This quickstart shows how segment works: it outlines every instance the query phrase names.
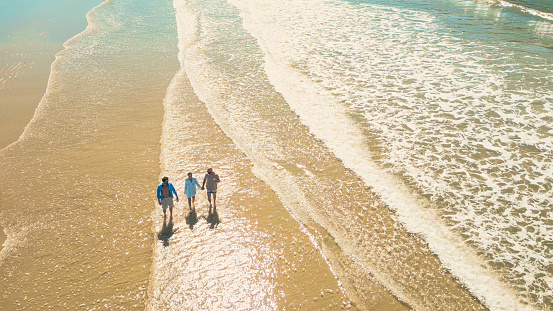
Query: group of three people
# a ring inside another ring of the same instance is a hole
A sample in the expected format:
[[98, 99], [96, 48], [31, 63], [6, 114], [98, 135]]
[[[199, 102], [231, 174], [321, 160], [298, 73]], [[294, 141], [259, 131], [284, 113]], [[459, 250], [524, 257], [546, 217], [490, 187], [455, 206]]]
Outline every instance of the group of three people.
[[[216, 210], [216, 201], [217, 185], [220, 181], [219, 176], [214, 172], [212, 168], [208, 168], [207, 173], [204, 178], [201, 187], [196, 178], [192, 178], [192, 173], [188, 172], [188, 177], [185, 181], [185, 185], [184, 192], [188, 199], [189, 210], [195, 209], [194, 203], [196, 192], [196, 188], [200, 188], [202, 190], [207, 189], [207, 198], [211, 208], [211, 197], [213, 194], [213, 206]], [[176, 189], [169, 181], [168, 177], [162, 177], [162, 183], [157, 186], [157, 194], [158, 202], [161, 206], [165, 217], [167, 208], [169, 208], [172, 217], [172, 214], [174, 205], [173, 200], [173, 195], [175, 196], [177, 203], [179, 200]]]

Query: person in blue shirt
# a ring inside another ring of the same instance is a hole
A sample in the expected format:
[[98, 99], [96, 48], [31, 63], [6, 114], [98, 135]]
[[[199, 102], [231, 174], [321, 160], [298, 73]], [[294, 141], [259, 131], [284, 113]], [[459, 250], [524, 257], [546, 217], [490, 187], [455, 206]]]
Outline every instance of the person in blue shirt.
[[178, 195], [173, 185], [169, 181], [169, 177], [162, 177], [162, 183], [158, 185], [157, 190], [157, 196], [159, 204], [162, 206], [165, 219], [166, 215], [166, 210], [169, 206], [171, 216], [172, 218], [172, 213], [174, 205], [173, 200], [173, 194], [175, 195], [177, 203], [179, 200]]
[[201, 189], [201, 187], [196, 178], [193, 178], [191, 172], [188, 172], [188, 177], [185, 181], [185, 188], [184, 190], [186, 197], [187, 195], [189, 208], [192, 212], [192, 206], [194, 206], [194, 210], [195, 210], [194, 201], [195, 201], [196, 191], [196, 187]]

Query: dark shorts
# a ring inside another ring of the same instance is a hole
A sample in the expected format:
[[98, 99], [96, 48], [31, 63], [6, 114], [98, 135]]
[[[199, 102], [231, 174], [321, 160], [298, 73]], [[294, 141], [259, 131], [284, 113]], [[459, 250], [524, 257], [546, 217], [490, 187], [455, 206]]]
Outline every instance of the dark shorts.
[[207, 194], [212, 194], [210, 193], [216, 194], [217, 190], [207, 190]]

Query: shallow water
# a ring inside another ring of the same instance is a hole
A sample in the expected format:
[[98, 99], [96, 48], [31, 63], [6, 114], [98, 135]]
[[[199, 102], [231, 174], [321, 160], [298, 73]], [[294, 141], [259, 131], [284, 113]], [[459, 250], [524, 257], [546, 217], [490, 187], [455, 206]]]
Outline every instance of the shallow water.
[[[546, 15], [491, 1], [318, 1], [210, 0], [136, 3], [107, 1], [89, 13], [89, 29], [68, 42], [52, 67], [49, 86], [34, 118], [19, 141], [0, 152], [0, 220], [9, 237], [0, 259], [2, 306], [38, 308], [108, 308], [166, 310], [217, 308], [262, 309], [461, 310], [547, 310], [551, 308], [551, 203], [553, 147], [552, 114], [553, 25]], [[206, 168], [212, 166], [221, 177], [217, 214], [209, 210], [204, 192], [198, 192], [196, 213], [188, 213], [183, 194], [172, 219], [164, 220], [153, 194], [161, 176], [169, 176], [180, 194], [188, 170], [200, 180]]]
[[163, 113], [162, 102], [166, 87], [178, 67], [171, 6], [164, 7], [159, 3], [150, 2], [140, 7], [141, 13], [115, 2], [105, 2], [88, 14], [90, 26], [85, 32], [67, 42], [53, 65], [47, 92], [40, 104], [34, 118], [19, 141], [1, 152], [2, 224], [8, 236], [8, 246], [2, 253], [0, 268], [2, 308], [59, 309], [97, 308], [114, 309], [144, 309], [152, 252], [151, 211], [153, 199], [152, 194], [159, 172], [159, 140]]
[[[178, 2], [177, 7], [177, 19], [189, 27], [179, 27], [181, 58], [195, 92], [207, 107], [210, 113], [223, 130], [254, 164], [253, 172], [269, 185], [295, 217], [302, 222], [320, 245], [349, 297], [359, 308], [368, 309], [376, 305], [371, 294], [374, 283], [379, 284], [407, 305], [417, 308], [445, 308], [456, 306], [468, 309], [483, 308], [448, 274], [443, 272], [443, 268], [424, 243], [408, 233], [403, 226], [395, 221], [395, 216], [360, 179], [335, 158], [322, 141], [313, 136], [281, 95], [274, 88], [264, 70], [263, 53], [252, 36], [242, 29], [242, 21], [236, 8], [221, 1]], [[294, 76], [286, 75], [292, 81]]]
[[[372, 186], [399, 215], [410, 231], [422, 234], [447, 267], [492, 308], [508, 309], [496, 288], [492, 290], [480, 272], [471, 271], [474, 261], [447, 260], [451, 252], [473, 256], [471, 248], [480, 254], [491, 270], [500, 271], [522, 296], [543, 306], [550, 305], [550, 252], [543, 242], [550, 240], [552, 134], [550, 130], [553, 56], [548, 48], [552, 41], [551, 22], [523, 12], [466, 1], [426, 4], [393, 1], [333, 2], [305, 1], [300, 4], [290, 3], [269, 4], [263, 1], [231, 1], [241, 9], [245, 27], [252, 33], [263, 48], [271, 81], [314, 133], [326, 143], [341, 160]], [[413, 217], [426, 206], [434, 206], [436, 214], [426, 217]], [[443, 224], [465, 241], [460, 244], [439, 225]], [[408, 199], [417, 194], [430, 201], [418, 202]], [[437, 222], [436, 228], [428, 228], [430, 222]], [[387, 172], [400, 179], [393, 181]], [[381, 168], [371, 167], [371, 161]]]
[[[252, 174], [250, 162], [214, 122], [202, 102], [195, 96], [185, 73], [182, 69], [174, 78], [167, 92], [162, 145], [162, 172], [182, 188], [188, 172], [192, 172], [201, 183], [206, 167], [213, 166], [222, 180], [218, 189], [216, 210], [209, 208], [205, 192], [198, 190], [194, 212], [189, 212], [184, 196], [172, 219], [164, 219], [158, 207], [152, 215], [157, 235], [150, 282], [148, 310], [238, 309], [243, 310], [269, 310], [300, 309], [321, 310], [327, 308], [355, 310], [343, 293], [327, 263], [270, 188]], [[395, 298], [378, 288], [374, 295], [392, 310], [402, 308]]]
[[78, 2], [61, 0], [51, 1], [46, 4], [41, 1], [31, 0], [23, 1], [0, 1], [0, 57], [0, 149], [17, 140], [31, 119], [38, 104], [45, 93], [51, 65], [55, 58], [55, 54], [63, 49], [63, 43], [73, 36], [86, 28], [87, 21], [85, 15], [93, 7], [98, 4], [98, 1], [87, 0]]

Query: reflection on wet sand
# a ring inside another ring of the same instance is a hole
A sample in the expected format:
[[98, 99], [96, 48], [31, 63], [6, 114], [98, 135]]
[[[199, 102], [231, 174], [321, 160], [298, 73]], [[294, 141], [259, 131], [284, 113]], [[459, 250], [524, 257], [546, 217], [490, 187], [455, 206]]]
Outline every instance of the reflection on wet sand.
[[7, 239], [7, 237], [4, 232], [2, 227], [0, 227], [0, 252], [3, 248], [3, 245], [4, 243]]
[[[180, 230], [171, 237], [171, 247], [163, 247], [161, 242], [155, 245], [148, 295], [148, 305], [146, 310], [279, 310], [290, 309], [319, 310], [342, 307], [356, 310], [352, 305], [348, 307], [348, 301], [328, 265], [279, 200], [273, 191], [253, 175], [251, 164], [213, 121], [204, 105], [194, 94], [185, 73], [181, 71], [177, 74], [168, 90], [165, 106], [164, 131], [162, 141], [162, 155], [161, 176], [171, 176], [177, 191], [182, 191], [187, 172], [202, 172], [208, 167], [214, 167], [223, 181], [217, 193], [218, 208], [210, 210], [205, 194], [196, 196], [196, 207], [194, 213], [189, 213], [187, 204], [179, 203], [175, 205], [175, 227], [186, 226], [193, 230]], [[162, 213], [156, 204], [152, 217], [156, 234], [162, 227]], [[397, 310], [395, 299], [377, 295], [384, 303], [391, 307], [386, 310]]]

